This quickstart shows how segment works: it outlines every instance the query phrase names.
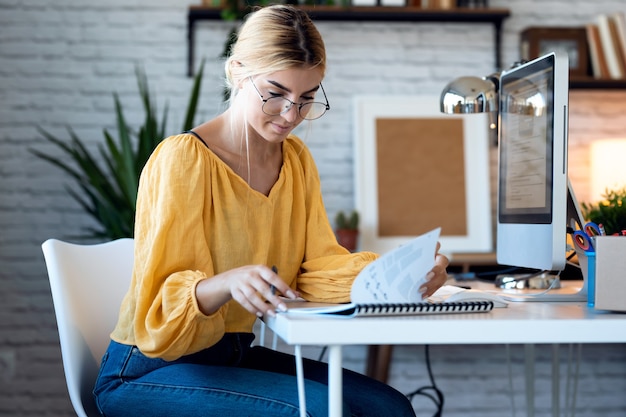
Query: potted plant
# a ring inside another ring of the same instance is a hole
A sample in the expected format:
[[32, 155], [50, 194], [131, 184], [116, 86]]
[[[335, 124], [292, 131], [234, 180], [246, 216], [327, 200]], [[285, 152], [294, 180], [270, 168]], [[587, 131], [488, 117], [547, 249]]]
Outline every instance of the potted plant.
[[354, 209], [349, 215], [342, 211], [338, 212], [335, 217], [335, 232], [338, 243], [353, 253], [356, 250], [359, 231], [358, 227], [359, 223], [359, 213]]
[[[69, 140], [62, 140], [41, 128], [37, 128], [45, 139], [58, 147], [64, 154], [59, 157], [43, 152], [37, 149], [29, 149], [33, 154], [65, 171], [77, 184], [80, 191], [67, 187], [68, 192], [97, 223], [99, 227], [89, 227], [82, 238], [101, 240], [110, 240], [127, 237], [133, 237], [134, 227], [135, 207], [140, 173], [147, 160], [155, 148], [166, 136], [166, 121], [168, 112], [167, 105], [159, 122], [149, 90], [146, 74], [137, 68], [136, 73], [139, 91], [144, 109], [145, 117], [143, 124], [135, 131], [127, 124], [122, 105], [117, 94], [113, 94], [119, 139], [115, 139], [108, 130], [104, 128], [104, 143], [99, 144], [97, 155], [90, 151], [78, 135], [68, 126]], [[203, 62], [194, 80], [182, 131], [192, 129], [199, 96], [204, 64]]]
[[587, 220], [603, 226], [607, 235], [619, 233], [626, 229], [626, 187], [620, 189], [612, 190], [607, 189], [602, 196], [604, 199], [596, 203], [588, 203], [582, 202], [581, 205], [583, 217]]

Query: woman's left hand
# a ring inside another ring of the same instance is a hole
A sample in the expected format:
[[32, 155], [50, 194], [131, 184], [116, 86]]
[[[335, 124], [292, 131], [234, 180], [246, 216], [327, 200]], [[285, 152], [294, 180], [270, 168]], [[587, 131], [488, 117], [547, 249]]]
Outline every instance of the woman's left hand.
[[444, 285], [448, 278], [446, 269], [449, 263], [449, 261], [447, 257], [439, 253], [440, 244], [438, 241], [435, 256], [435, 264], [431, 271], [426, 276], [426, 283], [421, 286], [419, 290], [422, 295], [422, 298], [426, 298], [430, 296], [439, 288]]

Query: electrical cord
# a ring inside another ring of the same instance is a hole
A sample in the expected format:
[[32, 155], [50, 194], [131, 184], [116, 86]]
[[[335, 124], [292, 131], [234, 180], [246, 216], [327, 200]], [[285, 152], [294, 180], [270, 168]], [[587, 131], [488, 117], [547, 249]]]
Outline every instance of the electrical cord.
[[424, 386], [406, 395], [411, 402], [415, 396], [420, 395], [427, 397], [437, 406], [437, 410], [433, 416], [434, 417], [441, 417], [442, 415], [444, 403], [444, 394], [436, 385], [432, 371], [430, 360], [430, 346], [425, 344], [425, 360], [429, 379], [431, 385]]
[[327, 350], [327, 346], [324, 346], [322, 349], [318, 358], [318, 362], [320, 362], [322, 361]]

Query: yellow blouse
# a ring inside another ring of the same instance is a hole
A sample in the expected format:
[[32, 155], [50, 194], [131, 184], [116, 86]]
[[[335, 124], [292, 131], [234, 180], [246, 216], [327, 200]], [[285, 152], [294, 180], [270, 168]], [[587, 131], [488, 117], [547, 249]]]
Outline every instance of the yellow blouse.
[[351, 284], [360, 270], [378, 256], [370, 252], [352, 254], [338, 244], [328, 220], [323, 202], [317, 169], [310, 153], [301, 140], [291, 134], [283, 143], [283, 165], [278, 179], [268, 196], [254, 190], [198, 139], [188, 133], [167, 138], [156, 148], [142, 172], [138, 194], [135, 231], [135, 264], [130, 288], [122, 303], [118, 323], [111, 335], [112, 339], [120, 343], [135, 345], [147, 356], [173, 360], [211, 346], [219, 341], [225, 332], [251, 332], [256, 317], [232, 300], [207, 317], [199, 309], [195, 294], [195, 286], [200, 280], [237, 267], [254, 264], [276, 265], [281, 278], [311, 301], [348, 302]]

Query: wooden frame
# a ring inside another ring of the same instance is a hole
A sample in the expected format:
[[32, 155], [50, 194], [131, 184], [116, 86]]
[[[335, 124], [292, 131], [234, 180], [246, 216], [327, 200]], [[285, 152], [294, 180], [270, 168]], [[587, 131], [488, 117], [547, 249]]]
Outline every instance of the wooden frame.
[[530, 27], [521, 32], [520, 39], [521, 58], [525, 60], [530, 60], [538, 57], [550, 52], [560, 50], [565, 51], [568, 55], [569, 59], [570, 75], [581, 76], [583, 77], [589, 75], [589, 58], [586, 29], [583, 27]]
[[492, 250], [492, 230], [489, 167], [488, 122], [487, 114], [465, 115], [446, 115], [439, 112], [439, 97], [355, 96], [355, 149], [356, 207], [361, 215], [361, 249], [384, 253], [435, 227], [442, 226], [441, 251], [447, 254], [463, 252], [488, 252]]

